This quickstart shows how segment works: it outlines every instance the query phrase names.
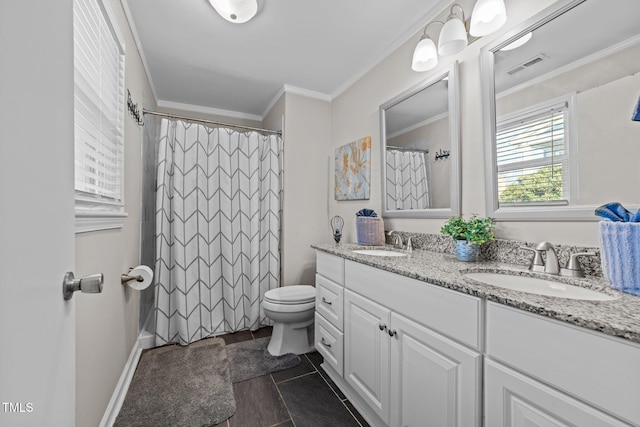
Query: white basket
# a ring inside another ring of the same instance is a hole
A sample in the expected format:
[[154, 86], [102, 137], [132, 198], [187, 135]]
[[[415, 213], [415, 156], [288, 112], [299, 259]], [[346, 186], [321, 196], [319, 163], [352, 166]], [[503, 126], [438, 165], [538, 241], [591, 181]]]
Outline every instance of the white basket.
[[356, 217], [356, 222], [357, 240], [359, 245], [368, 245], [377, 246], [385, 244], [384, 227], [382, 218], [378, 217]]

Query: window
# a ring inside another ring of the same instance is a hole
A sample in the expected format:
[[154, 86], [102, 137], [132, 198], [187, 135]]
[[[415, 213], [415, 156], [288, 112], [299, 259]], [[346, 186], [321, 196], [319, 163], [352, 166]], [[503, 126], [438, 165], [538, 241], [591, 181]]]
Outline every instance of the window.
[[107, 4], [99, 0], [74, 0], [74, 65], [75, 101], [74, 105], [76, 222], [76, 232], [121, 227], [125, 217], [123, 200], [124, 92], [124, 47], [119, 33]]
[[498, 201], [500, 207], [513, 206], [568, 205], [570, 201], [569, 123], [571, 119], [571, 100], [567, 98], [560, 101], [556, 100], [550, 103], [540, 104], [498, 120], [496, 136], [496, 157], [498, 172]]

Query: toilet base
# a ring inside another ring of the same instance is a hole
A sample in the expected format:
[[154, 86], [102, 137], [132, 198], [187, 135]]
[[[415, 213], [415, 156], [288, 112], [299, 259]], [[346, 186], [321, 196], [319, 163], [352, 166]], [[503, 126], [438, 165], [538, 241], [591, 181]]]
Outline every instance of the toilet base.
[[288, 353], [301, 354], [307, 353], [314, 350], [314, 334], [313, 327], [314, 319], [308, 321], [297, 323], [284, 323], [276, 322], [273, 327], [272, 335], [267, 348], [271, 355], [278, 356]]

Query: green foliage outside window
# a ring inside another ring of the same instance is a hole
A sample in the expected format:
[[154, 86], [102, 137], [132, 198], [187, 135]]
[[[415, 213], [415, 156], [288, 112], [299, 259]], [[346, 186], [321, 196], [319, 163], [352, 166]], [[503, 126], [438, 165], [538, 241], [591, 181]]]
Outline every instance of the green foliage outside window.
[[499, 202], [506, 203], [540, 202], [549, 201], [563, 200], [563, 190], [562, 165], [544, 166], [535, 172], [524, 175], [518, 178], [517, 183], [508, 185], [501, 193], [499, 197]]

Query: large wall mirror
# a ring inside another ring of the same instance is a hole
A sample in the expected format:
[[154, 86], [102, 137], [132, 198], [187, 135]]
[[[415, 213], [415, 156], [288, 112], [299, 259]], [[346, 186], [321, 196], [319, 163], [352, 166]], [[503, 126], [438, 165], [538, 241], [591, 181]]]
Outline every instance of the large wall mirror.
[[459, 157], [460, 137], [458, 81], [457, 62], [449, 67], [440, 71], [380, 106], [382, 187], [382, 209], [384, 217], [431, 218], [446, 218], [460, 214], [460, 178]]
[[494, 218], [508, 220], [597, 220], [593, 208], [608, 202], [617, 201], [630, 208], [640, 208], [640, 123], [631, 120], [640, 92], [640, 1], [564, 0], [556, 4], [483, 49], [482, 66], [487, 183], [487, 213]]

